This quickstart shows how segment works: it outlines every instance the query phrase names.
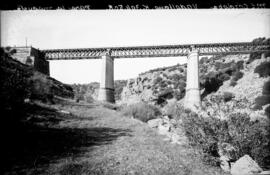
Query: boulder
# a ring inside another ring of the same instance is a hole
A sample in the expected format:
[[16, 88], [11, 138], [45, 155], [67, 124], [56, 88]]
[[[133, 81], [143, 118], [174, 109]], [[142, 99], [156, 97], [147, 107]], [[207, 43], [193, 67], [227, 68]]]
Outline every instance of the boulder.
[[170, 124], [166, 123], [161, 123], [163, 124], [159, 124], [158, 129], [159, 134], [164, 135], [168, 135], [168, 133], [169, 133], [171, 128]]
[[230, 163], [228, 157], [224, 156], [222, 156], [218, 159], [220, 159], [220, 166], [222, 170], [226, 172], [230, 172], [231, 168]]
[[148, 121], [147, 123], [149, 127], [153, 128], [157, 128], [162, 122], [162, 119], [158, 118], [157, 119], [153, 119]]
[[237, 160], [233, 166], [232, 164], [231, 170], [231, 174], [234, 175], [250, 175], [257, 174], [263, 171], [255, 161], [248, 155], [244, 155], [244, 156]]
[[170, 137], [171, 141], [171, 143], [175, 144], [174, 143], [180, 144], [180, 136], [176, 133], [171, 133]]
[[64, 114], [69, 114], [67, 115], [71, 114], [69, 111], [61, 110], [57, 112]]

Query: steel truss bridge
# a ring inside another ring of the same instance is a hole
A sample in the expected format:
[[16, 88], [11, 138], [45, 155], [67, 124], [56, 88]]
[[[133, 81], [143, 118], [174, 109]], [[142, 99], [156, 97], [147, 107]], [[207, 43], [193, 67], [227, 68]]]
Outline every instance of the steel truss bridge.
[[201, 44], [172, 45], [148, 46], [123, 47], [116, 47], [94, 48], [88, 48], [66, 49], [60, 49], [42, 50], [47, 60], [61, 60], [84, 59], [98, 59], [105, 54], [109, 54], [113, 58], [129, 58], [152, 57], [168, 57], [187, 56], [191, 50], [196, 49], [200, 55], [213, 55], [225, 53], [226, 54], [247, 54], [253, 52], [264, 52], [270, 50], [270, 44], [257, 44], [250, 42], [240, 42], [238, 43], [223, 43]]

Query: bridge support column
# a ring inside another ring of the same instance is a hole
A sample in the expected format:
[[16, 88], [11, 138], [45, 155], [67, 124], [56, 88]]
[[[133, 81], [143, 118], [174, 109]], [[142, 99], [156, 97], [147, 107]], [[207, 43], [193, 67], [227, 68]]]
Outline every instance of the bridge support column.
[[201, 102], [199, 80], [199, 55], [198, 51], [193, 49], [189, 54], [188, 56], [187, 69], [187, 82], [186, 87], [185, 104], [184, 106], [194, 111], [196, 108], [201, 106]]
[[102, 56], [102, 61], [101, 78], [99, 92], [98, 99], [99, 101], [115, 103], [114, 92], [114, 61], [108, 53], [105, 54], [107, 55]]

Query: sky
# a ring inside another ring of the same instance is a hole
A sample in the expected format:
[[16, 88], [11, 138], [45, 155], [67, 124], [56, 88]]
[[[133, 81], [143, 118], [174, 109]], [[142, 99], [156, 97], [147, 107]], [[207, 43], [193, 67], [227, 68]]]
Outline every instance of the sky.
[[[34, 10], [28, 11], [18, 10], [1, 12], [1, 46], [20, 46], [31, 45], [36, 48], [43, 49], [79, 48], [130, 46], [164, 45], [177, 44], [217, 43], [222, 42], [249, 42], [258, 37], [270, 37], [270, 9], [194, 9], [190, 10], [176, 9], [174, 10], [50, 10]], [[65, 83], [89, 83], [95, 81], [100, 82], [101, 60], [97, 60], [78, 60], [50, 61], [50, 72], [51, 76]], [[152, 69], [160, 67], [174, 65], [178, 63], [182, 64], [186, 61], [186, 57], [168, 57], [166, 58], [137, 58], [115, 59], [114, 64], [114, 74], [115, 80], [134, 78], [140, 73]]]

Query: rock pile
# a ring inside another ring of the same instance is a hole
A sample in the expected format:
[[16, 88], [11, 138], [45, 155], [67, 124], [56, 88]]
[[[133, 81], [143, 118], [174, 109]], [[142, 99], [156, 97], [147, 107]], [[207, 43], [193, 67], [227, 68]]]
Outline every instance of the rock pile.
[[154, 128], [156, 128], [158, 133], [161, 135], [167, 136], [166, 137], [164, 140], [168, 141], [173, 144], [177, 144], [182, 145], [187, 143], [186, 137], [184, 135], [183, 131], [178, 127], [176, 127], [177, 124], [175, 120], [173, 119], [169, 119], [169, 117], [168, 116], [164, 116], [161, 118], [150, 120], [147, 122], [149, 127]]

